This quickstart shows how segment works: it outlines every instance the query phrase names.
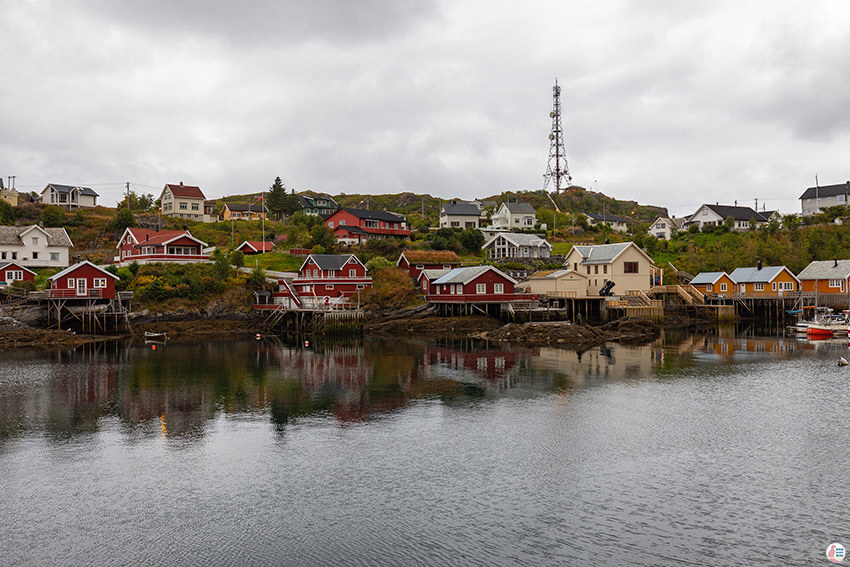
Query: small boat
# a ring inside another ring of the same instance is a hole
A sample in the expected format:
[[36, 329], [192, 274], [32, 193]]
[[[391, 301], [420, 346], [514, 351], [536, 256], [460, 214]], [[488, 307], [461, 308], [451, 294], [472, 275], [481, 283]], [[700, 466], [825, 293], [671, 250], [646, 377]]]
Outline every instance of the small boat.
[[841, 334], [847, 334], [847, 326], [848, 325], [836, 322], [825, 322], [821, 323], [813, 323], [809, 324], [806, 330], [806, 337], [809, 339], [828, 339]]
[[158, 333], [147, 331], [143, 334], [145, 335], [145, 341], [148, 342], [163, 342], [163, 343], [167, 341], [167, 337], [166, 333]]

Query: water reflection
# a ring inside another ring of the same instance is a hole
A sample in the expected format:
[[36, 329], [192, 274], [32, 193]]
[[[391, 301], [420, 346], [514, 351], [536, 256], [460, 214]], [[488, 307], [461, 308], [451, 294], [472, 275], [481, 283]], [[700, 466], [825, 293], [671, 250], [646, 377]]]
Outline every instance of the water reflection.
[[188, 442], [202, 438], [211, 422], [221, 416], [265, 415], [280, 430], [301, 417], [329, 418], [343, 425], [365, 421], [404, 409], [417, 399], [434, 399], [449, 405], [512, 397], [539, 396], [600, 382], [638, 380], [711, 361], [751, 360], [767, 357], [787, 358], [809, 350], [837, 356], [847, 352], [846, 340], [812, 343], [791, 338], [739, 337], [722, 330], [712, 335], [666, 334], [653, 343], [639, 346], [605, 345], [582, 353], [558, 348], [493, 348], [479, 342], [370, 341], [351, 344], [320, 344], [311, 348], [275, 343], [242, 342], [170, 346], [158, 349], [96, 345], [60, 353], [9, 352], [0, 367], [0, 443], [24, 435], [42, 435], [57, 441], [97, 432], [103, 419], [116, 419], [123, 435], [132, 440], [157, 437]]

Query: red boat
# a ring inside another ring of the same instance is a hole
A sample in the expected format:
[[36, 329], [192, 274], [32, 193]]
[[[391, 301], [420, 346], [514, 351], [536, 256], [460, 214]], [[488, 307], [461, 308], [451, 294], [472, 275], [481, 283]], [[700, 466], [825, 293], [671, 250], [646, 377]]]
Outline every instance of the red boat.
[[806, 335], [807, 339], [828, 339], [833, 338], [837, 325], [829, 324], [811, 323], [806, 330]]

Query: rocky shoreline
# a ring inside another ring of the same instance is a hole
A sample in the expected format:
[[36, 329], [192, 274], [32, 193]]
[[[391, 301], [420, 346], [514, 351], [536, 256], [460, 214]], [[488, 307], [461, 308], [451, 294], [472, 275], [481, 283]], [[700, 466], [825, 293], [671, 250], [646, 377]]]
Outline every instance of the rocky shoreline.
[[[496, 343], [511, 343], [531, 346], [548, 345], [583, 350], [606, 342], [645, 343], [659, 337], [660, 327], [649, 320], [637, 319], [624, 319], [597, 326], [561, 322], [501, 323], [493, 318], [482, 316], [438, 317], [425, 305], [416, 308], [392, 312], [368, 312], [363, 325], [364, 335], [378, 337], [417, 337], [429, 339], [476, 339]], [[250, 312], [206, 314], [195, 312], [150, 313], [142, 312], [131, 319], [129, 332], [115, 336], [89, 335], [76, 334], [72, 331], [36, 328], [7, 317], [0, 317], [0, 348], [41, 347], [70, 348], [88, 343], [109, 340], [120, 340], [133, 343], [144, 342], [145, 332], [166, 333], [169, 343], [208, 341], [243, 340], [272, 332], [263, 325], [267, 315], [260, 312]]]

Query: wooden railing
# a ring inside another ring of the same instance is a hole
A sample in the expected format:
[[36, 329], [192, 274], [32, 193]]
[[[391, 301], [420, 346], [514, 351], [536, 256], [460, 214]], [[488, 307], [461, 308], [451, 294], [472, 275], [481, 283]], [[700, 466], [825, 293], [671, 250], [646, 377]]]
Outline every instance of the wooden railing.
[[430, 294], [425, 296], [428, 302], [439, 303], [483, 303], [529, 301], [539, 301], [539, 294], [516, 293], [512, 294], [497, 294], [489, 293], [487, 294]]

